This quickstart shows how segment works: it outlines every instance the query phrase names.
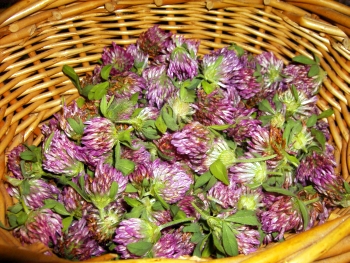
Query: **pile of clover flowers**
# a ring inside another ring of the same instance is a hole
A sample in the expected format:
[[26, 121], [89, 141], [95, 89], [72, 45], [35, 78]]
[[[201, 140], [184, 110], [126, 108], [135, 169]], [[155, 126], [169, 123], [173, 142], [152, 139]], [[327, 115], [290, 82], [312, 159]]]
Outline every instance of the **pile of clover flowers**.
[[248, 254], [257, 250], [262, 244], [283, 240], [285, 232], [297, 233], [324, 222], [335, 207], [348, 205], [349, 187], [335, 171], [335, 163], [326, 117], [332, 115], [331, 111], [322, 112], [316, 107], [317, 93], [325, 74], [318, 65], [319, 60], [297, 55], [287, 66], [270, 51], [255, 56], [235, 45], [212, 51], [200, 58], [197, 54], [200, 42], [166, 32], [155, 26], [140, 35], [136, 43], [124, 48], [114, 44], [104, 49], [98, 67], [81, 80], [72, 67], [64, 66], [63, 71], [77, 88], [82, 97], [66, 106], [42, 127], [44, 137], [42, 146], [20, 145], [8, 153], [8, 193], [18, 199], [18, 203], [8, 209], [7, 219], [14, 236], [26, 245], [41, 242], [62, 258], [83, 260], [106, 253], [116, 253], [121, 258], [163, 257], [176, 258], [183, 256], [216, 257], [234, 256], [240, 253]]

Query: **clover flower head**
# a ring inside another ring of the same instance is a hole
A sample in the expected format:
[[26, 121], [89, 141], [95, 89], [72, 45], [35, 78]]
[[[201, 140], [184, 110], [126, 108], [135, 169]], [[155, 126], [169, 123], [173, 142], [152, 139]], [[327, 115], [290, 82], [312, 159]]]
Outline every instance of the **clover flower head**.
[[21, 172], [20, 163], [21, 159], [20, 154], [26, 150], [25, 146], [21, 144], [12, 149], [8, 154], [8, 158], [7, 165], [8, 168], [12, 173], [16, 179], [23, 179], [22, 170]]
[[281, 74], [284, 66], [283, 61], [277, 58], [275, 54], [272, 52], [264, 52], [259, 55], [256, 56], [257, 65], [258, 63], [261, 67], [260, 71], [262, 76], [262, 78], [264, 85], [263, 89], [265, 94], [268, 95], [272, 94], [276, 91], [277, 91], [283, 78]]
[[312, 96], [308, 97], [303, 91], [299, 90], [297, 90], [297, 99], [290, 88], [284, 92], [279, 95], [279, 98], [281, 102], [285, 104], [286, 108], [286, 114], [290, 116], [296, 115], [305, 116], [311, 116], [311, 113], [312, 114], [316, 104], [317, 98], [316, 96]]
[[64, 204], [64, 206], [69, 213], [73, 214], [77, 218], [81, 218], [87, 214], [90, 209], [91, 204], [85, 201], [79, 193], [70, 186], [65, 186], [60, 193], [58, 197], [58, 201]]
[[155, 25], [144, 32], [140, 34], [140, 35], [136, 43], [143, 52], [147, 54], [151, 57], [154, 57], [162, 53], [162, 52], [167, 46], [167, 42], [170, 41], [172, 33], [168, 33], [163, 30], [157, 25]]
[[200, 67], [202, 68], [202, 73], [205, 80], [215, 88], [217, 87], [221, 87], [225, 88], [231, 85], [232, 79], [237, 72], [242, 68], [242, 64], [240, 60], [235, 51], [227, 48], [223, 48], [218, 50], [217, 50], [203, 56]]
[[146, 81], [147, 85], [146, 93], [146, 97], [148, 101], [150, 106], [155, 106], [160, 109], [166, 102], [168, 98], [176, 95], [177, 89], [174, 85], [172, 81], [167, 75], [166, 69], [167, 69], [166, 65], [163, 64], [159, 65], [151, 66], [144, 70], [142, 74]]
[[168, 103], [173, 112], [174, 117], [179, 121], [182, 121], [186, 123], [190, 122], [191, 118], [191, 117], [195, 112], [195, 106], [191, 103], [185, 102], [181, 100], [179, 96], [177, 96], [170, 98], [168, 101]]
[[193, 179], [179, 163], [170, 164], [159, 159], [156, 159], [152, 164], [151, 169], [153, 174], [152, 187], [151, 185], [152, 191], [156, 196], [160, 196], [167, 204], [172, 204], [177, 202], [183, 198], [193, 182]]
[[133, 65], [134, 72], [138, 74], [139, 75], [141, 75], [143, 70], [148, 66], [148, 62], [149, 58], [148, 54], [142, 51], [138, 44], [130, 44], [126, 49], [126, 51], [132, 55], [134, 59], [134, 67]]
[[175, 78], [180, 81], [184, 81], [188, 79], [193, 79], [198, 73], [198, 65], [197, 54], [199, 46], [199, 41], [191, 40], [187, 40], [182, 36], [173, 36], [173, 45], [169, 45], [168, 48], [170, 55], [169, 68], [168, 66], [167, 73], [170, 78]]
[[260, 234], [258, 230], [252, 228], [247, 226], [243, 226], [236, 229], [239, 233], [236, 236], [239, 252], [246, 255], [256, 251], [260, 246]]
[[101, 244], [107, 242], [111, 241], [115, 233], [117, 227], [122, 218], [123, 214], [125, 211], [124, 207], [118, 202], [114, 202], [105, 207], [104, 210], [103, 216], [101, 219], [100, 211], [97, 209], [91, 209], [89, 213], [86, 217], [87, 225], [90, 231], [93, 238]]
[[91, 233], [87, 225], [86, 219], [84, 217], [79, 220], [73, 222], [64, 235], [55, 249], [55, 252], [64, 257], [68, 259], [75, 260], [86, 260], [91, 257], [98, 256], [106, 252], [106, 251], [103, 247], [99, 245], [97, 241], [92, 238]]
[[198, 121], [207, 126], [213, 125], [217, 125], [232, 124], [234, 121], [236, 110], [234, 100], [227, 95], [228, 92], [218, 89], [210, 93], [211, 94], [207, 94], [202, 90], [198, 90], [197, 95], [198, 101], [194, 104], [196, 111], [194, 115], [194, 120]]
[[30, 180], [29, 181], [30, 189], [28, 194], [26, 195], [22, 195], [22, 199], [23, 198], [25, 203], [28, 207], [34, 209], [38, 209], [45, 205], [44, 204], [45, 200], [50, 199], [58, 200], [57, 199], [60, 192], [59, 188], [57, 186], [42, 179], [32, 179]]
[[194, 251], [195, 244], [191, 242], [192, 233], [182, 232], [182, 228], [176, 230], [168, 231], [162, 234], [161, 238], [155, 243], [152, 249], [153, 256], [159, 258], [178, 258], [182, 256], [192, 255], [190, 254]]
[[223, 137], [216, 137], [213, 142], [211, 150], [208, 153], [205, 159], [204, 164], [209, 170], [210, 165], [214, 163], [215, 161], [220, 160], [225, 166], [227, 168], [231, 167], [235, 162], [236, 160], [236, 155], [234, 149], [231, 149]]
[[77, 145], [66, 136], [64, 132], [56, 131], [51, 135], [52, 139], [49, 137], [43, 145], [43, 161], [42, 165], [44, 169], [50, 172], [57, 174], [64, 174], [70, 176], [76, 176], [83, 171], [84, 167], [83, 163], [78, 160], [82, 159], [77, 148]]
[[289, 196], [278, 196], [272, 204], [266, 206], [266, 211], [261, 212], [259, 216], [262, 224], [262, 229], [265, 233], [270, 234], [276, 232], [277, 234], [274, 240], [281, 240], [285, 232], [292, 230], [301, 230], [302, 226], [302, 218], [299, 210], [294, 203], [293, 197]]
[[18, 238], [22, 243], [31, 244], [38, 242], [42, 243], [49, 247], [49, 246], [56, 245], [58, 241], [62, 234], [62, 221], [61, 216], [53, 212], [49, 209], [43, 209], [41, 210], [35, 210], [31, 211], [25, 224], [18, 227], [13, 230], [14, 236]]
[[116, 194], [122, 193], [125, 189], [128, 181], [128, 177], [123, 175], [122, 173], [115, 168], [109, 164], [106, 164], [102, 161], [100, 161], [95, 171], [94, 177], [92, 178], [85, 176], [85, 189], [87, 193], [90, 197], [94, 205], [101, 210], [113, 201], [114, 201], [110, 195], [110, 191], [113, 183], [117, 183], [118, 187], [118, 190]]
[[115, 232], [115, 236], [113, 240], [116, 245], [116, 251], [120, 254], [122, 258], [126, 259], [131, 258], [139, 258], [139, 257], [129, 252], [127, 248], [127, 244], [135, 243], [140, 241], [144, 241], [154, 243], [158, 240], [160, 233], [159, 228], [153, 223], [140, 218], [129, 218], [131, 219], [122, 220], [117, 228]]
[[105, 47], [102, 53], [102, 66], [108, 65], [111, 64], [112, 66], [110, 73], [112, 76], [122, 72], [129, 71], [132, 67], [134, 63], [134, 59], [132, 55], [129, 53], [123, 48], [119, 46], [114, 42], [112, 42], [112, 46], [108, 47]]
[[237, 203], [240, 197], [241, 193], [240, 185], [234, 182], [230, 176], [229, 181], [229, 185], [224, 184], [220, 181], [216, 182], [214, 186], [208, 191], [207, 198], [212, 201], [218, 204], [224, 209], [234, 209], [231, 211], [235, 211], [237, 207]]
[[106, 153], [111, 151], [115, 144], [117, 140], [117, 130], [115, 126], [109, 119], [101, 117], [95, 117], [85, 122], [86, 128], [85, 126], [84, 133], [82, 139], [82, 145], [86, 151], [92, 150], [99, 151], [100, 155], [104, 155]]
[[142, 77], [135, 73], [130, 71], [129, 71], [118, 74], [117, 74], [111, 77], [111, 86], [108, 90], [108, 93], [111, 97], [112, 95], [116, 98], [119, 98], [130, 99], [132, 95], [137, 93], [142, 94], [142, 93], [146, 88], [146, 80]]

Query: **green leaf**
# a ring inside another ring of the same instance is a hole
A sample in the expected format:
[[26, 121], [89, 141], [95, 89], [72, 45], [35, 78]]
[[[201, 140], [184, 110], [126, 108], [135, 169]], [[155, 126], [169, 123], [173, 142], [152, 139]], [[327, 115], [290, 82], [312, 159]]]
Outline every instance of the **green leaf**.
[[118, 134], [118, 140], [121, 142], [125, 143], [130, 146], [131, 146], [131, 134], [133, 130], [131, 129], [126, 129], [128, 130], [119, 131]]
[[141, 256], [145, 255], [148, 251], [150, 251], [153, 246], [153, 244], [149, 242], [143, 241], [138, 241], [140, 242], [131, 243], [127, 245], [127, 248], [130, 253], [135, 255], [137, 256]]
[[139, 218], [144, 210], [144, 207], [142, 206], [138, 206], [133, 208], [132, 209], [129, 213], [124, 214], [124, 216], [126, 219], [133, 218]]
[[17, 226], [16, 216], [14, 215], [10, 215], [8, 216], [9, 222], [11, 227], [6, 227], [0, 220], [0, 228], [10, 231], [17, 227], [18, 225]]
[[137, 191], [137, 190], [133, 185], [129, 183], [130, 184], [127, 184], [125, 191], [127, 193], [136, 193]]
[[325, 149], [326, 138], [323, 132], [313, 128], [311, 129], [311, 133], [319, 144], [321, 145], [322, 149]]
[[84, 131], [84, 125], [81, 119], [78, 119], [78, 121], [72, 118], [67, 118], [67, 120], [69, 124], [76, 133], [82, 135]]
[[143, 126], [141, 132], [147, 139], [151, 140], [155, 140], [160, 138], [158, 131], [155, 125], [155, 120], [148, 120], [143, 123]]
[[196, 180], [194, 187], [194, 189], [200, 188], [202, 186], [208, 182], [213, 175], [212, 175], [209, 171], [199, 176], [198, 177]]
[[216, 184], [217, 180], [214, 176], [212, 176], [209, 181], [204, 190], [205, 192], [209, 190]]
[[29, 180], [23, 180], [23, 181], [20, 187], [21, 187], [22, 191], [23, 196], [24, 195], [28, 195], [30, 192], [30, 185]]
[[309, 127], [309, 128], [313, 126], [317, 123], [317, 120], [318, 118], [316, 114], [312, 114], [307, 120], [307, 124], [306, 122], [307, 127]]
[[255, 226], [259, 226], [260, 224], [259, 220], [257, 218], [255, 211], [247, 210], [238, 210], [236, 213], [226, 218], [225, 221], [227, 221], [241, 224]]
[[295, 101], [299, 101], [299, 95], [297, 90], [295, 86], [296, 85], [292, 85], [291, 87], [291, 91], [293, 95], [293, 96], [295, 99]]
[[109, 86], [109, 82], [105, 81], [107, 82], [102, 82], [97, 84], [92, 87], [88, 94], [88, 99], [91, 100], [97, 100], [102, 99], [102, 98], [107, 92], [107, 90]]
[[316, 65], [317, 63], [313, 60], [303, 55], [299, 55], [294, 57], [291, 59], [295, 62], [302, 63], [300, 64], [312, 65]]
[[332, 109], [328, 109], [322, 112], [322, 113], [318, 115], [318, 119], [326, 118], [331, 116], [335, 113], [334, 112]]
[[184, 227], [182, 231], [184, 232], [199, 233], [201, 232], [201, 229], [198, 223], [193, 223], [189, 224], [190, 225]]
[[234, 256], [238, 255], [238, 245], [235, 234], [233, 232], [231, 228], [227, 223], [223, 223], [222, 230], [222, 239], [223, 247], [225, 251], [228, 256]]
[[80, 95], [82, 90], [81, 87], [79, 77], [72, 67], [68, 66], [69, 65], [64, 65], [62, 68], [62, 72], [70, 79], [73, 84], [78, 90], [78, 91]]
[[272, 114], [274, 114], [274, 111], [271, 106], [268, 100], [265, 99], [261, 101], [258, 105], [259, 110], [266, 112], [268, 112]]
[[8, 208], [7, 210], [11, 212], [12, 213], [16, 214], [22, 210], [23, 209], [23, 205], [22, 207], [21, 203], [16, 203], [16, 204]]
[[82, 107], [85, 103], [85, 99], [83, 97], [79, 97], [76, 101], [77, 102], [77, 106], [80, 108], [82, 108]]
[[318, 75], [320, 71], [320, 67], [316, 64], [315, 64], [311, 66], [308, 72], [308, 77], [313, 77]]
[[90, 92], [94, 86], [95, 85], [89, 84], [85, 86], [82, 90], [81, 95], [86, 98], [88, 98]]
[[229, 185], [228, 174], [226, 166], [224, 165], [220, 159], [219, 159], [210, 165], [210, 171], [214, 176], [215, 177], [222, 182], [227, 185]]
[[20, 158], [23, 160], [27, 161], [36, 162], [37, 160], [36, 156], [32, 151], [28, 150], [24, 151], [20, 153]]
[[173, 112], [171, 108], [167, 106], [168, 107], [163, 107], [161, 111], [161, 115], [167, 127], [172, 131], [177, 131], [179, 128], [179, 126], [177, 125], [175, 117], [173, 116]]
[[216, 88], [215, 85], [211, 84], [210, 84], [205, 80], [204, 79], [201, 83], [203, 90], [207, 93], [205, 94], [209, 94], [212, 93], [215, 89]]
[[6, 181], [12, 185], [13, 186], [18, 186], [22, 184], [23, 180], [14, 178], [15, 177], [6, 176]]
[[267, 125], [268, 124], [269, 124], [274, 116], [272, 115], [263, 115], [259, 117], [259, 119], [262, 123], [263, 126]]
[[106, 96], [104, 96], [101, 98], [100, 105], [100, 110], [103, 116], [106, 117], [107, 117], [108, 107], [107, 99]]
[[159, 201], [155, 201], [157, 202], [153, 203], [152, 208], [154, 211], [163, 211], [164, 209], [162, 205]]
[[107, 65], [103, 67], [102, 67], [101, 71], [101, 75], [102, 79], [107, 80], [109, 79], [110, 72], [113, 66], [112, 64], [109, 64]]
[[350, 186], [348, 182], [346, 181], [344, 181], [344, 187], [345, 189], [347, 194], [350, 194]]
[[111, 185], [111, 187], [109, 193], [109, 197], [111, 200], [115, 200], [115, 198], [118, 192], [118, 187], [119, 189], [118, 183], [115, 181], [113, 181]]
[[54, 135], [54, 132], [52, 132], [46, 140], [44, 144], [44, 150], [45, 152], [48, 151], [49, 148], [51, 144], [52, 139]]
[[18, 225], [22, 225], [27, 221], [28, 217], [27, 213], [23, 211], [19, 212], [16, 216], [17, 216], [17, 221]]
[[62, 231], [65, 232], [67, 231], [71, 224], [73, 220], [73, 216], [68, 216], [70, 217], [67, 217], [63, 219], [62, 220], [62, 224], [63, 226]]
[[212, 125], [208, 127], [215, 130], [222, 131], [227, 129], [232, 125], [228, 124], [225, 124], [227, 125]]
[[232, 43], [229, 47], [228, 49], [233, 50], [235, 51], [238, 57], [240, 57], [244, 54], [245, 50], [241, 47], [234, 43]]
[[207, 242], [210, 235], [209, 233], [208, 235], [202, 236], [201, 238], [197, 238], [199, 239], [193, 253], [193, 256], [201, 257], [205, 258], [205, 257], [202, 252], [203, 251], [204, 251], [206, 247], [209, 247], [209, 242]]
[[116, 169], [117, 169], [122, 172], [122, 173], [124, 176], [128, 175], [132, 172], [134, 171], [135, 167], [135, 163], [133, 161], [126, 159], [119, 159], [117, 163], [116, 164]]
[[218, 235], [220, 234], [218, 233], [214, 233], [216, 232], [212, 233], [212, 240], [215, 247], [218, 251], [224, 254], [225, 254], [225, 251], [222, 245], [222, 243]]
[[64, 205], [62, 203], [58, 202], [57, 202], [55, 206], [54, 205], [53, 210], [57, 213], [61, 215], [67, 216], [71, 215], [66, 209]]
[[308, 210], [306, 206], [301, 200], [297, 199], [297, 202], [299, 206], [300, 211], [302, 215], [303, 221], [303, 225], [305, 231], [308, 226], [309, 222], [310, 219]]
[[264, 183], [265, 184], [262, 184], [263, 187], [265, 191], [270, 192], [278, 193], [284, 195], [289, 196], [296, 197], [296, 195], [290, 191], [286, 189], [277, 187], [270, 186]]
[[132, 207], [136, 207], [142, 205], [142, 203], [134, 198], [131, 198], [127, 196], [126, 197], [125, 195], [124, 200], [128, 205]]
[[297, 167], [298, 167], [298, 166], [300, 163], [298, 159], [296, 157], [285, 152], [284, 155], [290, 163]]
[[163, 134], [166, 132], [167, 128], [167, 127], [161, 115], [159, 116], [158, 117], [155, 122], [155, 125], [159, 131]]
[[45, 208], [52, 209], [57, 203], [57, 201], [52, 199], [48, 199], [44, 200], [44, 206], [41, 208], [45, 209], [43, 208], [47, 209]]

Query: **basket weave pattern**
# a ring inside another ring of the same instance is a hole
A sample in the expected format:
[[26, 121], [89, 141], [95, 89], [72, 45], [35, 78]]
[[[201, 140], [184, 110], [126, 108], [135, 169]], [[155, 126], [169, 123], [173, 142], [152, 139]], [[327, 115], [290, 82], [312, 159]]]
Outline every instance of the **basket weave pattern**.
[[[5, 181], [7, 156], [7, 152], [23, 142], [38, 145], [43, 137], [40, 130], [40, 125], [61, 109], [62, 98], [68, 103], [80, 97], [78, 92], [62, 72], [62, 66], [66, 64], [72, 66], [81, 77], [94, 69], [96, 61], [100, 58], [103, 47], [114, 42], [119, 45], [127, 45], [135, 42], [139, 34], [156, 23], [164, 30], [201, 40], [199, 55], [207, 54], [212, 49], [221, 48], [233, 42], [250, 52], [258, 54], [264, 51], [272, 51], [287, 64], [296, 55], [304, 55], [311, 58], [315, 53], [320, 59], [320, 65], [328, 74], [319, 93], [318, 107], [322, 110], [333, 109], [335, 114], [328, 118], [333, 143], [336, 149], [337, 172], [348, 181], [350, 165], [349, 159], [350, 151], [349, 138], [350, 116], [348, 105], [350, 101], [350, 51], [348, 38], [350, 30], [346, 25], [350, 25], [350, 8], [334, 1], [292, 1], [280, 2], [276, 0], [224, 0], [218, 1], [144, 0], [122, 1], [105, 0], [87, 1], [57, 0], [28, 0], [19, 2], [12, 7], [0, 13], [0, 199], [0, 221], [6, 225], [5, 210], [16, 202], [7, 194]], [[306, 235], [298, 234], [300, 242], [305, 237], [319, 234], [328, 238], [317, 243], [319, 253], [312, 254], [307, 249], [315, 244], [303, 245], [292, 237], [288, 259], [296, 258], [294, 262], [304, 258], [301, 262], [312, 262], [321, 256], [322, 252], [331, 249], [323, 258], [338, 254], [337, 262], [342, 262], [340, 257], [347, 259], [350, 248], [344, 244], [349, 243], [350, 222], [347, 218], [350, 209], [338, 209], [333, 212], [332, 218], [340, 218], [328, 222], [327, 226], [310, 230]], [[21, 244], [8, 231], [0, 230], [0, 246], [8, 246], [8, 254], [15, 254]], [[255, 256], [239, 256], [229, 262], [271, 262], [267, 255], [273, 253], [267, 248], [261, 248]], [[20, 250], [31, 260], [41, 260], [45, 262], [56, 260], [33, 252], [43, 252], [46, 248], [34, 245]], [[114, 256], [110, 255], [98, 259], [102, 261], [107, 261]]]

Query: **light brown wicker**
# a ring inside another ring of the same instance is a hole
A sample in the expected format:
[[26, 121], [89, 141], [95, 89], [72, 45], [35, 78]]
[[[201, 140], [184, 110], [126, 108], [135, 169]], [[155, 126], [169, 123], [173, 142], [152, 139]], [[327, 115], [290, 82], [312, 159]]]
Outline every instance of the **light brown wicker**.
[[[348, 35], [350, 35], [350, 8], [335, 1], [321, 0], [288, 0], [284, 2], [277, 0], [186, 0], [134, 0], [130, 1], [102, 0], [89, 1], [85, 0], [23, 0], [0, 13], [0, 211], [0, 221], [6, 225], [5, 210], [15, 202], [7, 193], [5, 180], [7, 152], [22, 142], [38, 145], [41, 141], [40, 125], [61, 108], [62, 97], [68, 103], [79, 97], [78, 92], [62, 73], [62, 65], [67, 64], [75, 68], [76, 72], [81, 76], [92, 71], [104, 47], [113, 41], [120, 45], [134, 43], [140, 33], [156, 23], [166, 30], [201, 40], [199, 55], [206, 54], [210, 49], [220, 48], [234, 42], [249, 51], [258, 54], [264, 51], [272, 51], [287, 64], [294, 55], [302, 54], [311, 58], [313, 53], [320, 57], [320, 65], [328, 74], [319, 93], [318, 107], [322, 110], [332, 108], [335, 114], [328, 118], [333, 143], [336, 147], [335, 156], [338, 164], [337, 172], [349, 182], [350, 156], [349, 134], [350, 120], [349, 106], [350, 102], [350, 52]], [[350, 262], [350, 209], [336, 209], [329, 221], [306, 232], [289, 236], [286, 241], [263, 248], [251, 255], [231, 258], [211, 260], [219, 263], [234, 262]], [[55, 257], [50, 257], [43, 254], [48, 249], [39, 244], [24, 247], [9, 232], [0, 229], [0, 258], [2, 262], [67, 262]], [[183, 260], [149, 259], [151, 260], [129, 260], [133, 262], [183, 262]], [[108, 254], [93, 261], [107, 262], [113, 259], [115, 255]], [[199, 259], [187, 258], [188, 263]]]

